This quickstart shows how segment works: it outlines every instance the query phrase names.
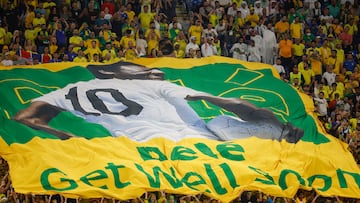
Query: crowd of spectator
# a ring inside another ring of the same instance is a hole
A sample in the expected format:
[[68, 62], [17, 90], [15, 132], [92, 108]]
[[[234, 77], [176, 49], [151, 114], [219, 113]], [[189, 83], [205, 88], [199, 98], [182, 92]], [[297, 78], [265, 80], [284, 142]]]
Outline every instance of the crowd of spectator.
[[[360, 64], [360, 35], [358, 31], [360, 8], [357, 0], [180, 0], [38, 0], [0, 0], [0, 50], [1, 64], [5, 66], [46, 63], [56, 63], [65, 61], [111, 63], [119, 61], [130, 61], [138, 57], [155, 57], [198, 58], [219, 55], [254, 62], [261, 62], [274, 65], [283, 80], [313, 98], [318, 116], [328, 133], [347, 143], [356, 160], [360, 165]], [[22, 195], [15, 193], [12, 188], [10, 178], [6, 170], [6, 162], [1, 159], [1, 169], [0, 202], [58, 202], [65, 201], [59, 196]], [[306, 202], [319, 201], [314, 192], [300, 191], [301, 196], [305, 196], [306, 200], [290, 199], [275, 199], [260, 192], [245, 192], [234, 202]], [[210, 202], [215, 201], [203, 196], [183, 196], [160, 193], [148, 193], [150, 198], [143, 196], [134, 202], [159, 202], [163, 201], [176, 202]], [[187, 15], [178, 15], [176, 7], [181, 6]], [[114, 200], [95, 200], [86, 200], [94, 203]], [[321, 201], [341, 201], [329, 198]]]

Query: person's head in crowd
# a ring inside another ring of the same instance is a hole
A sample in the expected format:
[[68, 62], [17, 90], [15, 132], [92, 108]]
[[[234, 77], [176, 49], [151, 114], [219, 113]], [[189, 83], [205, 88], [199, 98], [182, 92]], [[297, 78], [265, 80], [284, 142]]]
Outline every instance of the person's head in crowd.
[[134, 49], [134, 46], [133, 41], [129, 40], [128, 43], [128, 49]]
[[73, 31], [73, 35], [75, 36], [79, 36], [79, 30], [75, 28]]
[[156, 28], [155, 23], [156, 22], [152, 21], [151, 20], [149, 28], [153, 30]]
[[143, 7], [143, 11], [144, 13], [148, 13], [149, 11], [149, 5], [145, 4]]
[[282, 39], [284, 40], [288, 40], [289, 39], [289, 35], [288, 32], [284, 32], [286, 33], [282, 33]]
[[80, 57], [80, 58], [85, 56], [84, 51], [81, 49], [79, 49], [77, 53], [78, 57]]
[[49, 54], [50, 53], [49, 48], [48, 46], [45, 46], [43, 52], [43, 54]]
[[306, 70], [310, 69], [310, 67], [309, 63], [305, 62], [304, 64], [303, 62], [303, 66], [304, 70]]
[[104, 19], [105, 15], [105, 12], [104, 11], [100, 11], [99, 15], [99, 19]]
[[2, 52], [3, 54], [9, 51], [9, 47], [6, 45], [5, 44], [2, 48]]
[[321, 36], [317, 35], [319, 36], [316, 36], [315, 41], [315, 45], [316, 47], [320, 47], [321, 45], [321, 40], [322, 40]]
[[283, 17], [282, 15], [281, 21], [283, 22], [287, 22], [288, 20], [287, 16], [285, 14]]
[[242, 18], [242, 15], [241, 10], [237, 10], [237, 15], [236, 13], [237, 17], [238, 18]]
[[335, 82], [331, 84], [331, 86], [332, 90], [336, 90], [337, 86], [337, 83]]
[[337, 50], [333, 49], [331, 51], [330, 57], [335, 58], [337, 57]]
[[190, 38], [190, 42], [195, 44], [196, 42], [196, 36], [191, 36]]
[[310, 47], [314, 49], [316, 46], [316, 41], [315, 40], [311, 40], [310, 45]]
[[112, 49], [112, 45], [111, 42], [107, 42], [105, 46], [106, 51], [107, 50], [111, 50]]
[[250, 36], [256, 36], [256, 34], [257, 34], [255, 29], [249, 29], [249, 32]]
[[325, 65], [326, 69], [327, 72], [332, 73], [334, 68], [335, 67], [331, 64], [327, 64], [329, 65]]
[[72, 45], [70, 44], [67, 49], [67, 53], [73, 53], [73, 51], [74, 45]]
[[219, 8], [221, 6], [219, 1], [216, 0], [215, 3], [215, 8]]
[[237, 2], [234, 1], [231, 6], [233, 6], [231, 7], [235, 10], [237, 10]]
[[301, 41], [301, 39], [299, 38], [295, 38], [294, 41], [295, 44], [299, 45]]
[[173, 28], [174, 30], [178, 29], [178, 24], [176, 23], [173, 24]]
[[210, 21], [207, 25], [207, 29], [209, 30], [213, 29], [213, 25]]
[[55, 59], [55, 60], [60, 58], [60, 54], [57, 50], [53, 55], [53, 59]]
[[180, 48], [180, 44], [176, 42], [174, 44], [174, 50], [178, 51]]
[[91, 31], [89, 34], [90, 39], [96, 39], [96, 35], [94, 31]]
[[71, 6], [72, 10], [77, 11], [79, 8], [79, 2], [76, 0], [74, 0], [71, 2]]
[[324, 39], [322, 43], [323, 48], [324, 47], [328, 47], [328, 39]]
[[275, 0], [270, 0], [270, 7], [272, 8], [276, 8], [277, 6], [277, 1]]
[[190, 48], [189, 51], [189, 58], [195, 58], [196, 56], [196, 50], [192, 48]]
[[295, 8], [291, 7], [293, 8], [290, 8], [289, 13], [291, 15], [295, 15], [296, 11]]
[[[97, 46], [97, 42], [94, 38], [91, 42], [91, 48], [96, 48]], [[70, 47], [70, 46], [69, 45], [69, 47]]]
[[42, 15], [40, 10], [36, 10], [35, 14], [35, 18], [41, 18], [42, 16]]
[[293, 67], [293, 73], [297, 74], [298, 72], [298, 67], [299, 66], [295, 65]]
[[126, 37], [131, 37], [132, 31], [131, 29], [127, 29], [125, 32]]
[[277, 66], [278, 65], [281, 65], [281, 58], [277, 57], [275, 62]]
[[241, 7], [244, 9], [247, 8], [247, 2], [246, 1], [242, 1], [241, 3]]
[[40, 62], [38, 57], [34, 57], [32, 60], [32, 65], [36, 65], [40, 63]]
[[307, 36], [311, 36], [312, 35], [311, 30], [310, 28], [306, 28], [305, 31], [305, 35]]
[[195, 22], [196, 27], [197, 26], [201, 26], [201, 20], [199, 19], [198, 18]]
[[102, 30], [109, 30], [109, 26], [107, 22], [104, 22], [102, 25]]
[[280, 75], [280, 79], [284, 81], [287, 81], [286, 77], [286, 73], [285, 72], [281, 72]]
[[131, 10], [132, 12], [132, 4], [131, 3], [127, 3], [126, 7], [126, 11], [130, 12]]
[[255, 45], [255, 41], [251, 39], [249, 41], [249, 45], [252, 47], [256, 46]]
[[201, 58], [202, 56], [201, 50], [200, 49], [196, 49], [195, 52], [195, 57], [197, 58]]
[[114, 32], [112, 32], [110, 36], [112, 41], [117, 40], [117, 34]]
[[267, 29], [272, 31], [273, 29], [273, 24], [271, 22], [267, 22], [266, 25], [266, 27]]
[[254, 13], [254, 7], [251, 7], [249, 8], [250, 14], [251, 15], [255, 14]]
[[3, 56], [3, 60], [10, 60], [10, 52], [6, 51], [8, 52], [6, 52], [2, 54]]
[[93, 59], [93, 62], [100, 62], [99, 54], [95, 53], [93, 55], [92, 61]]
[[58, 19], [57, 23], [56, 27], [57, 25], [57, 30], [62, 30], [63, 29], [63, 25], [60, 19], [59, 21]]
[[[136, 20], [131, 20], [130, 23], [130, 27], [135, 28], [137, 28], [138, 24], [137, 24]], [[134, 19], [137, 18], [135, 15]]]
[[346, 69], [345, 68], [341, 68], [341, 71], [339, 75], [338, 73], [335, 77], [335, 82], [342, 82], [341, 79], [342, 81], [341, 75], [345, 76], [346, 74]]

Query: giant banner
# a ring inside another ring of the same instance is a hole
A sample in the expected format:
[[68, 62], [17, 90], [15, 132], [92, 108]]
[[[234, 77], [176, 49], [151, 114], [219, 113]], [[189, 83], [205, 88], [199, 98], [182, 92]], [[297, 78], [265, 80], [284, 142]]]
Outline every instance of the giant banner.
[[170, 58], [138, 59], [133, 63], [99, 64], [85, 64], [65, 63], [18, 67], [2, 67], [0, 74], [0, 123], [0, 155], [8, 161], [12, 180], [16, 192], [39, 194], [62, 194], [68, 197], [131, 199], [149, 191], [163, 190], [170, 193], [183, 194], [195, 194], [202, 193], [228, 203], [245, 190], [260, 190], [273, 196], [292, 197], [299, 188], [316, 191], [322, 195], [360, 198], [360, 172], [346, 144], [327, 134], [315, 116], [312, 99], [280, 80], [272, 66], [258, 63], [248, 63], [228, 58], [209, 57], [200, 59], [174, 59]]

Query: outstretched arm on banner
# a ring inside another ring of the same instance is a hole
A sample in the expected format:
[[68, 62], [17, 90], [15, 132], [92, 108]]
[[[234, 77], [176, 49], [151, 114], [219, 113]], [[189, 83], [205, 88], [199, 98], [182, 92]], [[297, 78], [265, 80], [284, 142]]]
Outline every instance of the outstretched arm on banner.
[[75, 136], [70, 133], [64, 132], [53, 128], [48, 125], [49, 122], [61, 112], [63, 111], [63, 110], [59, 108], [42, 101], [38, 101], [31, 103], [31, 105], [27, 108], [22, 110], [16, 114], [13, 118], [13, 119], [30, 127], [37, 130], [42, 130], [48, 133], [55, 135], [61, 139], [68, 139]]
[[226, 98], [210, 95], [211, 94], [201, 93], [203, 94], [191, 95], [187, 95], [185, 99], [191, 101], [199, 100], [203, 100], [213, 104], [235, 114], [242, 120], [252, 124], [257, 125], [261, 123], [266, 125], [270, 124], [272, 126], [271, 129], [277, 129], [275, 134], [270, 134], [272, 135], [264, 137], [268, 138], [276, 139], [280, 141], [284, 139], [291, 143], [295, 143], [299, 141], [304, 134], [303, 130], [295, 127], [290, 123], [283, 123], [277, 118], [273, 112], [267, 109], [263, 108], [259, 108], [252, 104], [247, 101], [237, 98]]
[[270, 110], [263, 108], [259, 108], [252, 104], [244, 100], [236, 98], [226, 98], [215, 96], [208, 94], [201, 94], [197, 95], [189, 95], [184, 99], [191, 101], [200, 100], [204, 100], [220, 107], [235, 114], [240, 118], [245, 121], [259, 121], [266, 120], [266, 121], [274, 124], [275, 125], [283, 125], [283, 123], [279, 121], [277, 117]]

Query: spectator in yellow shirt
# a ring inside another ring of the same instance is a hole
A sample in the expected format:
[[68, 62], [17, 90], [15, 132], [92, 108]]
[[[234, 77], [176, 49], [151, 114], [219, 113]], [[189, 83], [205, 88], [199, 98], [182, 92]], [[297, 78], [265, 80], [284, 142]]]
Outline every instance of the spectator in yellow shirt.
[[137, 56], [137, 51], [132, 41], [129, 41], [128, 43], [128, 47], [129, 48], [125, 49], [125, 58], [127, 61], [130, 60], [134, 60]]
[[32, 24], [31, 23], [27, 26], [29, 26], [27, 30], [26, 28], [24, 35], [25, 35], [25, 40], [30, 40], [34, 43], [32, 44], [35, 44], [35, 39], [37, 38], [38, 32], [36, 32], [33, 28]]
[[76, 63], [83, 62], [88, 62], [87, 58], [85, 57], [84, 53], [81, 49], [79, 50], [78, 50], [77, 54], [79, 55], [77, 56], [73, 59], [73, 62], [78, 62]]
[[5, 44], [6, 30], [5, 31], [4, 27], [0, 26], [0, 49], [2, 49]]
[[95, 53], [96, 54], [92, 55], [90, 62], [100, 62], [100, 59], [99, 54]]
[[82, 49], [84, 45], [84, 41], [83, 40], [79, 35], [79, 31], [78, 29], [74, 29], [73, 32], [73, 37], [72, 35], [69, 39], [69, 44], [74, 46], [73, 50], [76, 54], [78, 51], [78, 50]]
[[101, 53], [100, 47], [99, 49], [98, 45], [97, 47], [96, 40], [92, 40], [91, 47], [88, 47], [84, 52], [85, 55], [87, 55], [90, 61], [93, 60], [93, 55], [98, 54], [99, 57]]
[[104, 50], [103, 50], [101, 55], [104, 60], [106, 58], [104, 57], [108, 54], [110, 54], [110, 59], [107, 60], [111, 60], [115, 59], [117, 54], [116, 54], [115, 50], [112, 46], [110, 42], [108, 44], [107, 42]]
[[323, 74], [322, 68], [322, 64], [321, 57], [317, 51], [315, 51], [310, 55], [310, 59], [312, 70], [314, 71], [315, 77], [315, 82], [320, 83], [322, 79], [322, 72]]
[[25, 14], [25, 28], [29, 28], [30, 24], [34, 23], [33, 22], [33, 20], [35, 17], [34, 7], [35, 8], [33, 5], [29, 5], [25, 4], [27, 5], [27, 10]]
[[296, 16], [294, 21], [295, 22], [291, 23], [290, 27], [291, 37], [295, 39], [297, 38], [302, 39], [303, 35], [303, 24], [301, 22], [299, 17], [297, 16]]
[[292, 46], [292, 50], [295, 61], [295, 64], [298, 64], [302, 59], [302, 57], [304, 54], [305, 45], [302, 43], [301, 42], [300, 38], [295, 38], [295, 42]]
[[302, 60], [297, 64], [299, 72], [302, 72], [300, 71], [304, 70], [305, 63], [308, 65], [310, 65], [310, 63], [308, 59], [308, 57], [305, 53], [302, 57]]
[[146, 32], [145, 36], [148, 46], [148, 50], [147, 54], [150, 55], [152, 50], [154, 49], [157, 50], [159, 49], [159, 45], [160, 35], [159, 31], [155, 30], [154, 25], [155, 27], [154, 23], [151, 28]]
[[129, 28], [127, 31], [126, 29], [125, 36], [122, 36], [121, 40], [120, 41], [120, 47], [124, 49], [127, 49], [128, 47], [129, 41], [135, 42], [136, 45], [136, 43], [134, 39], [131, 35], [131, 31], [132, 32]]
[[41, 30], [41, 25], [45, 25], [44, 24], [46, 25], [46, 21], [44, 17], [40, 12], [41, 11], [36, 11], [36, 12], [35, 16], [36, 15], [32, 22], [32, 24], [34, 28], [35, 31], [38, 32]]
[[343, 47], [342, 49], [342, 45], [343, 44], [340, 43], [336, 44], [337, 58], [338, 62], [342, 64], [344, 62], [345, 58], [345, 53]]
[[92, 42], [95, 41], [96, 43], [96, 47], [100, 48], [100, 41], [97, 39], [94, 31], [91, 31], [89, 35], [89, 39], [88, 39], [84, 42], [84, 46], [87, 48], [92, 47]]
[[324, 62], [326, 65], [330, 65], [334, 67], [333, 70], [333, 71], [335, 74], [339, 74], [340, 72], [340, 68], [342, 65], [337, 58], [337, 50], [331, 50], [331, 53], [328, 59]]
[[113, 47], [117, 50], [121, 49], [120, 48], [120, 43], [117, 39], [117, 34], [113, 32], [111, 35], [110, 40], [111, 38], [112, 47]]
[[282, 64], [285, 68], [287, 71], [287, 73], [292, 72], [293, 65], [292, 56], [292, 47], [293, 43], [289, 38], [289, 36], [287, 32], [286, 31], [283, 35], [283, 39], [280, 40], [279, 43], [278, 47], [279, 53], [278, 55], [280, 56]]
[[290, 26], [288, 22], [287, 17], [288, 16], [284, 15], [279, 22], [276, 23], [274, 29], [275, 27], [275, 33], [276, 33], [278, 38], [282, 35], [284, 34], [282, 33], [288, 32], [290, 28]]
[[126, 6], [126, 8], [125, 13], [126, 13], [129, 20], [130, 21], [134, 20], [135, 14], [135, 13], [132, 9], [132, 4], [128, 3]]
[[249, 22], [251, 27], [255, 27], [259, 22], [260, 19], [258, 15], [254, 12], [254, 8], [252, 6], [250, 9], [250, 14], [245, 17], [245, 22]]
[[145, 4], [143, 7], [143, 12], [142, 10], [138, 16], [140, 23], [141, 27], [145, 32], [148, 28], [149, 30], [150, 22], [154, 20], [154, 18], [155, 14], [153, 12], [152, 14], [149, 8], [149, 5]]
[[319, 49], [320, 52], [319, 52], [322, 58], [322, 60], [325, 64], [328, 58], [329, 58], [331, 54], [331, 50], [329, 46], [328, 45], [328, 40], [326, 39], [324, 39], [322, 45]]
[[200, 45], [201, 41], [202, 31], [203, 33], [203, 28], [201, 24], [201, 21], [198, 19], [197, 19], [194, 24], [189, 27], [188, 34], [188, 36], [189, 40], [191, 36], [195, 36], [196, 38], [196, 44]]
[[176, 42], [174, 44], [174, 49], [175, 57], [178, 58], [183, 58], [185, 57], [185, 53], [184, 51], [180, 49], [180, 44]]
[[308, 63], [304, 63], [303, 69], [302, 71], [298, 71], [302, 74], [302, 77], [304, 81], [303, 85], [307, 85], [311, 87], [314, 83], [315, 79], [315, 75], [312, 69], [310, 68]]

